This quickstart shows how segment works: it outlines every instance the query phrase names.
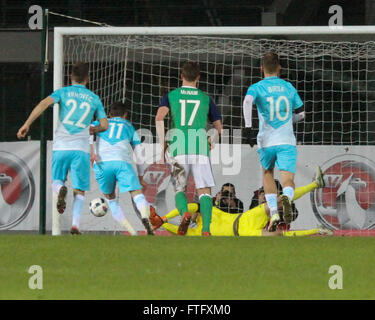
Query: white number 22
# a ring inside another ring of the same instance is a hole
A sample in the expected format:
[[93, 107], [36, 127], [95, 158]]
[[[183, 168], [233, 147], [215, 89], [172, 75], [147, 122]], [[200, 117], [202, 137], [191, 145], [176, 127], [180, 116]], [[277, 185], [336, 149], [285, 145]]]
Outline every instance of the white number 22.
[[73, 99], [69, 99], [66, 103], [67, 106], [71, 106], [70, 110], [64, 119], [62, 123], [72, 125], [82, 128], [86, 128], [88, 126], [82, 123], [86, 118], [90, 111], [91, 107], [89, 103], [85, 102], [81, 103], [79, 107], [81, 109], [87, 108], [86, 109], [84, 113], [80, 119], [75, 123], [71, 120], [70, 119], [70, 118], [77, 108], [77, 101]]

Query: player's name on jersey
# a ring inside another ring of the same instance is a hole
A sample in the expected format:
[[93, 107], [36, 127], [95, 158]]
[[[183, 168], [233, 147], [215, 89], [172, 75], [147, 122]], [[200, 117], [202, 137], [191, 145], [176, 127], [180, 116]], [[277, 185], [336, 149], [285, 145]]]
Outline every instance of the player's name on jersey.
[[276, 92], [282, 92], [286, 89], [282, 86], [270, 86], [267, 88], [269, 93]]
[[79, 99], [88, 100], [86, 101], [91, 102], [93, 98], [93, 97], [87, 94], [75, 92], [76, 91], [69, 91], [68, 93], [68, 97], [71, 98], [81, 98]]
[[196, 90], [186, 90], [182, 89], [180, 92], [181, 94], [190, 95], [198, 95], [198, 91]]

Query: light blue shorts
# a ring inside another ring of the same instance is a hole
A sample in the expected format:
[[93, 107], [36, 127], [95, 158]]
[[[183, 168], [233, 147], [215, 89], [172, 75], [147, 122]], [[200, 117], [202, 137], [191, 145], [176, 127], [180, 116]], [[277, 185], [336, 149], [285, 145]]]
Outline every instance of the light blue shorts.
[[258, 151], [260, 158], [261, 163], [264, 169], [269, 170], [273, 169], [276, 163], [277, 168], [282, 171], [286, 171], [290, 172], [294, 174], [296, 170], [297, 155], [297, 151], [296, 146], [290, 145], [280, 145], [276, 146], [273, 146], [259, 149]]
[[52, 181], [59, 180], [65, 182], [67, 178], [68, 172], [70, 171], [72, 186], [75, 189], [86, 191], [90, 190], [90, 154], [82, 151], [74, 150], [63, 150], [59, 151], [53, 151], [52, 158]]
[[110, 194], [115, 191], [116, 182], [118, 182], [120, 193], [143, 189], [140, 183], [136, 172], [131, 164], [124, 161], [104, 161], [106, 162], [95, 163], [93, 167], [95, 174], [96, 179], [98, 183], [100, 190], [105, 194]]

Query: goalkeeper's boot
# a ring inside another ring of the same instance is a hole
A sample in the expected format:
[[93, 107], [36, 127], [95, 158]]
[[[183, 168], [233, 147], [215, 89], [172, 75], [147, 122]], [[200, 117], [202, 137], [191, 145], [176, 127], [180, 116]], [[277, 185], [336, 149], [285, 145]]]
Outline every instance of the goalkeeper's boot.
[[191, 221], [191, 216], [189, 212], [185, 212], [180, 224], [178, 228], [178, 230], [177, 234], [180, 235], [185, 235], [187, 231]]
[[150, 206], [150, 217], [149, 219], [153, 227], [153, 229], [154, 231], [161, 227], [164, 223], [163, 219], [157, 214], [155, 208], [152, 206]]
[[278, 213], [274, 213], [276, 214], [273, 214], [271, 218], [268, 226], [267, 231], [272, 232], [276, 231], [277, 227], [280, 222], [280, 217]]
[[147, 235], [154, 235], [154, 233], [149, 220], [148, 218], [142, 218], [142, 223], [144, 226], [147, 232]]
[[73, 235], [81, 235], [81, 233], [77, 227], [76, 226], [72, 226], [70, 233]]
[[318, 186], [318, 188], [324, 188], [325, 186], [324, 175], [321, 168], [318, 166], [316, 170], [316, 174], [314, 180], [314, 181]]
[[57, 198], [57, 205], [56, 205], [58, 213], [60, 214], [64, 213], [66, 207], [66, 203], [65, 199], [67, 194], [67, 188], [66, 186], [62, 186], [59, 191]]
[[205, 237], [211, 236], [211, 233], [207, 231], [205, 232], [203, 232], [202, 236]]
[[281, 195], [280, 198], [282, 203], [283, 209], [283, 219], [286, 224], [290, 224], [292, 222], [293, 218], [292, 207], [292, 203], [289, 198], [285, 195]]

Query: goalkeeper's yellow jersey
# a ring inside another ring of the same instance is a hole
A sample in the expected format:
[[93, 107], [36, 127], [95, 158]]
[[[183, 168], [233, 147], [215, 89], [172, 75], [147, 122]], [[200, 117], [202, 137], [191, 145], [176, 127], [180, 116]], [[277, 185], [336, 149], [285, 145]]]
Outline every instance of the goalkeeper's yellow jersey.
[[[265, 209], [265, 205], [263, 203], [262, 205], [247, 211], [241, 214], [229, 214], [215, 207], [212, 210], [212, 218], [210, 228], [211, 236], [233, 236], [237, 235], [242, 236], [262, 236], [262, 231], [266, 226], [269, 220]], [[188, 228], [186, 235], [189, 236], [201, 236], [202, 232], [202, 219], [199, 214], [196, 220], [197, 226], [193, 228]], [[178, 227], [168, 223], [163, 224], [163, 228], [173, 233], [177, 233]], [[198, 211], [198, 204], [190, 203], [188, 209], [190, 213], [194, 213]]]

